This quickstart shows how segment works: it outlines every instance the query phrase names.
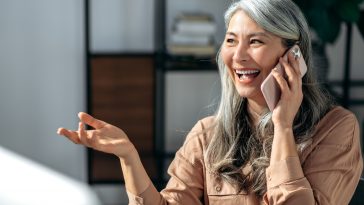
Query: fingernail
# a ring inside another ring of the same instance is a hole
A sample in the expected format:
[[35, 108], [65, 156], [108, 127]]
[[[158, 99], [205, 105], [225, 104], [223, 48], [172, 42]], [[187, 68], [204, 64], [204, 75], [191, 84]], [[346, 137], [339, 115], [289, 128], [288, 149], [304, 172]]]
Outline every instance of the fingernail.
[[275, 67], [272, 71], [274, 76], [275, 75], [278, 73], [278, 69], [276, 68]]
[[293, 56], [295, 59], [296, 60], [300, 58], [301, 56], [301, 54], [298, 48], [294, 48], [296, 49], [292, 49], [291, 52]]

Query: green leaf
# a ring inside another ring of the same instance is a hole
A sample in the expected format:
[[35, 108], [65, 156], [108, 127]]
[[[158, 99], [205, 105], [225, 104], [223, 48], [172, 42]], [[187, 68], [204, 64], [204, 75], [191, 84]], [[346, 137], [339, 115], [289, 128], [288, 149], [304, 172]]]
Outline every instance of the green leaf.
[[311, 9], [308, 13], [308, 20], [310, 25], [316, 32], [318, 36], [322, 41], [324, 43], [333, 43], [337, 39], [340, 29], [340, 23], [341, 25], [340, 19], [335, 12], [328, 10], [322, 10], [318, 8], [314, 8], [316, 9]]
[[337, 7], [336, 5], [335, 8], [339, 15], [342, 20], [349, 22], [357, 22], [359, 18], [360, 14], [360, 12], [359, 5], [356, 3], [352, 1], [340, 1]]
[[308, 11], [312, 6], [312, 2], [310, 2], [315, 0], [294, 0], [294, 1], [304, 14], [307, 15]]
[[316, 0], [312, 2], [312, 6], [318, 8], [325, 8], [333, 6], [337, 1], [338, 0]]
[[364, 11], [361, 11], [360, 14], [359, 20], [357, 22], [357, 26], [363, 38], [364, 38]]
[[363, 1], [364, 3], [364, 0], [348, 0], [346, 1], [350, 1], [358, 5], [360, 5]]

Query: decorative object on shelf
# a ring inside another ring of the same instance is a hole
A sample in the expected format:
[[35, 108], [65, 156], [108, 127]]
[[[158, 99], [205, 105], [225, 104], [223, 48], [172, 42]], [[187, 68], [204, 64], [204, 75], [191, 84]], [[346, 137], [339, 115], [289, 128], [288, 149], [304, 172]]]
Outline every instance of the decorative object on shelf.
[[211, 16], [211, 15], [203, 13], [182, 13], [175, 18], [173, 28], [169, 40], [167, 48], [170, 55], [188, 55], [200, 57], [203, 56], [213, 56], [216, 52], [216, 48], [214, 40], [214, 35], [216, 31], [216, 24]]

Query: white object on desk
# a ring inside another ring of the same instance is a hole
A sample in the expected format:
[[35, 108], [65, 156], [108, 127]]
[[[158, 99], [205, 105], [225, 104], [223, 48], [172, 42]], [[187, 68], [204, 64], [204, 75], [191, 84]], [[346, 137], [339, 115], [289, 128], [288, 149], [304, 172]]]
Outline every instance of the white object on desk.
[[101, 204], [96, 194], [91, 188], [84, 184], [44, 166], [28, 159], [0, 146], [0, 204], [19, 205], [63, 205], [67, 204], [78, 205], [97, 205]]

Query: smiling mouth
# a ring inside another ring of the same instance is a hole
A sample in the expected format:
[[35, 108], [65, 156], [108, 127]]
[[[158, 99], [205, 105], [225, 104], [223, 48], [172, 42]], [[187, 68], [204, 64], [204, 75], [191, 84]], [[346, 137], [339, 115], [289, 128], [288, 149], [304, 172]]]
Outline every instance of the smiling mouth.
[[260, 71], [258, 70], [235, 70], [236, 75], [238, 76], [239, 80], [252, 79], [253, 79], [259, 75], [260, 73]]

